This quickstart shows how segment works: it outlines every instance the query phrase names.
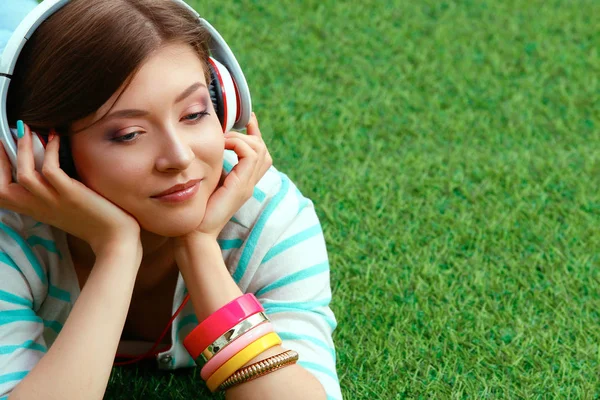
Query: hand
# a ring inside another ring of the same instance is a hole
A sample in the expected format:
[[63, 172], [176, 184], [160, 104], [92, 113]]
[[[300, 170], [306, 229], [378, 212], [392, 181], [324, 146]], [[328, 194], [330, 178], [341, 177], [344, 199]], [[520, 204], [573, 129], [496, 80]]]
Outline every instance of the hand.
[[257, 119], [253, 113], [247, 128], [247, 135], [236, 132], [229, 132], [225, 134], [225, 148], [235, 151], [240, 161], [224, 179], [211, 196], [208, 201], [204, 219], [195, 231], [216, 238], [226, 224], [246, 201], [252, 196], [255, 186], [272, 165], [272, 159], [262, 138]]
[[124, 239], [139, 240], [140, 230], [138, 222], [129, 214], [82, 183], [69, 177], [59, 166], [59, 155], [60, 137], [56, 136], [47, 145], [41, 174], [35, 170], [30, 128], [25, 124], [25, 136], [18, 141], [17, 162], [17, 182], [12, 182], [11, 165], [3, 145], [0, 152], [0, 207], [30, 216], [36, 220], [56, 227], [87, 242], [96, 254], [107, 246], [116, 245]]

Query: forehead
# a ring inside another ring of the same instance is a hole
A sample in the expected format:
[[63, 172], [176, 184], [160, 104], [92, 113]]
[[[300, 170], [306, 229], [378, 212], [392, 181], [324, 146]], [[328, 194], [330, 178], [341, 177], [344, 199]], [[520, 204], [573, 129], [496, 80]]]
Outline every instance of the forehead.
[[174, 44], [162, 47], [149, 57], [133, 77], [130, 83], [122, 93], [117, 101], [117, 105], [122, 102], [131, 98], [136, 99], [138, 94], [144, 95], [150, 92], [160, 91], [165, 89], [182, 90], [181, 85], [187, 87], [190, 83], [190, 79], [199, 80], [206, 85], [203, 65], [194, 49], [189, 46], [180, 44]]
[[191, 46], [183, 44], [169, 44], [160, 48], [146, 59], [136, 73], [118, 90], [93, 114], [73, 124], [73, 130], [76, 131], [92, 124], [99, 120], [110, 111], [125, 108], [143, 108], [144, 101], [171, 101], [193, 82], [201, 82], [206, 84], [204, 65], [196, 52]]

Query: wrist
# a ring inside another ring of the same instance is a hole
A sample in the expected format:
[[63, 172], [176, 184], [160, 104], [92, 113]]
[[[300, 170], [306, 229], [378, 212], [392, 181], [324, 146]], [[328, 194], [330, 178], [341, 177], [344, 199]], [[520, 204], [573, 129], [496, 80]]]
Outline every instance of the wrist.
[[175, 245], [180, 247], [201, 246], [213, 246], [217, 243], [217, 239], [218, 235], [207, 233], [201, 232], [195, 230], [187, 234], [174, 238]]
[[242, 293], [229, 272], [223, 258], [221, 249], [215, 237], [210, 235], [196, 234], [178, 238], [174, 243], [174, 250], [175, 260], [184, 280], [191, 297], [198, 319], [202, 320], [227, 303], [242, 295]]
[[115, 236], [111, 240], [102, 242], [95, 245], [90, 245], [94, 254], [97, 259], [101, 258], [116, 257], [127, 260], [131, 259], [139, 265], [141, 262], [143, 252], [140, 237], [119, 237]]
[[207, 255], [214, 255], [210, 258], [218, 257], [222, 259], [222, 255], [220, 247], [215, 236], [195, 231], [188, 234], [177, 237], [173, 239], [173, 243], [174, 255], [180, 269], [195, 264], [194, 260], [198, 261], [199, 257], [206, 258]]

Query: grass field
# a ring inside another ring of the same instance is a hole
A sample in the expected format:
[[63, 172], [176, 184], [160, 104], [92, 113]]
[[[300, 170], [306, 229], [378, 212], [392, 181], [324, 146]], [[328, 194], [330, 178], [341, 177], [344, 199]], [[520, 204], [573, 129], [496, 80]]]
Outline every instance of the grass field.
[[[600, 111], [599, 2], [591, 0], [505, 1], [286, 1], [190, 1], [228, 40], [246, 73], [263, 133], [279, 169], [289, 175], [314, 203], [321, 218], [330, 254], [333, 295], [332, 307], [340, 323], [335, 333], [340, 381], [345, 399], [571, 398], [584, 399], [600, 398]], [[113, 371], [106, 399], [177, 399], [211, 398], [195, 370], [162, 373], [143, 366]]]

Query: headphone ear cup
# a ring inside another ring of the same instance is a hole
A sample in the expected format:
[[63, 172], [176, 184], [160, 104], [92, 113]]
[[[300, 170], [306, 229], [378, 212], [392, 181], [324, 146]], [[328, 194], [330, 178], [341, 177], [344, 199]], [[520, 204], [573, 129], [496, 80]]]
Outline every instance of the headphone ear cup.
[[217, 111], [223, 131], [226, 132], [233, 128], [240, 117], [240, 96], [234, 79], [227, 67], [214, 58], [209, 57], [208, 61], [211, 69], [212, 83], [215, 101], [218, 107]]
[[70, 137], [66, 136], [61, 136], [61, 139], [59, 151], [59, 164], [61, 169], [70, 177], [79, 181], [79, 177], [76, 171], [72, 155], [70, 143]]
[[[74, 179], [79, 180], [74, 163], [72, 156], [70, 142], [70, 137], [61, 135], [60, 141], [59, 156], [59, 164], [61, 169], [70, 177]], [[48, 143], [48, 136], [44, 134], [39, 134], [46, 144]]]
[[224, 125], [224, 112], [223, 91], [216, 71], [213, 65], [209, 62], [209, 67], [210, 71], [211, 81], [208, 88], [212, 103], [215, 111], [217, 115], [222, 126]]

